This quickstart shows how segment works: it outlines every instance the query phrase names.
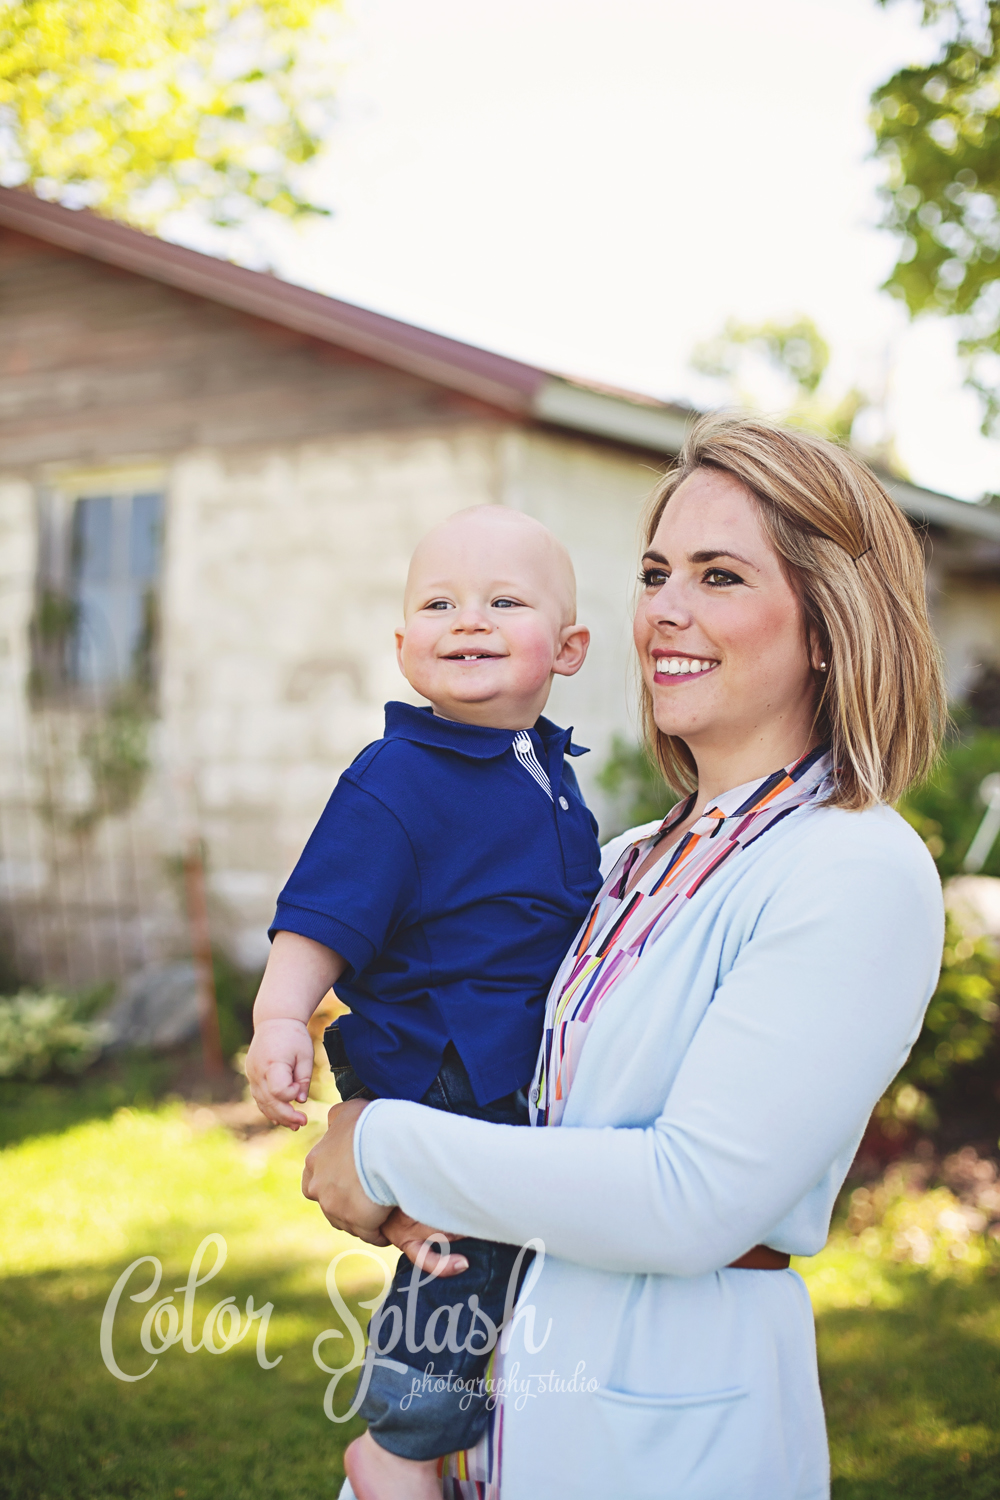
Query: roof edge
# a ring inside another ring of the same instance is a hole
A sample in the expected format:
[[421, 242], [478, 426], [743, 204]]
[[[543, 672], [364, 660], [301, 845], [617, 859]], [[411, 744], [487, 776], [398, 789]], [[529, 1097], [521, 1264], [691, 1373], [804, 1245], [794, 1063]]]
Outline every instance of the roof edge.
[[691, 423], [696, 415], [662, 403], [645, 400], [630, 401], [626, 396], [579, 384], [561, 377], [547, 376], [536, 392], [531, 405], [531, 414], [539, 420], [647, 449], [672, 457], [679, 451]]
[[74, 210], [42, 200], [26, 190], [0, 188], [0, 225], [208, 299], [336, 345], [510, 411], [525, 414], [546, 374], [537, 368], [235, 264], [149, 235], [84, 209]]
[[919, 524], [950, 528], [967, 532], [991, 541], [1000, 542], [1000, 513], [987, 506], [924, 489], [883, 471], [878, 475], [891, 496], [909, 516]]
[[[0, 225], [335, 345], [523, 417], [674, 458], [698, 413], [649, 397], [574, 380], [194, 250], [158, 238], [85, 209], [75, 210], [45, 201], [26, 189], [0, 188]], [[879, 477], [905, 512], [918, 523], [954, 528], [1000, 543], [1000, 511], [925, 489], [883, 472]]]

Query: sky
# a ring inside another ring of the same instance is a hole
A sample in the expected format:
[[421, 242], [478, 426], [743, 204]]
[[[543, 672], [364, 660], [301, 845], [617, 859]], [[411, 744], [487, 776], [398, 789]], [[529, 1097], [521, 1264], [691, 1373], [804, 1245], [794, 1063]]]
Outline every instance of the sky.
[[[919, 26], [917, 0], [758, 0], [509, 0], [346, 0], [346, 18], [333, 29], [331, 71], [338, 93], [337, 122], [308, 186], [334, 214], [301, 230], [282, 224], [265, 229], [256, 249], [281, 276], [417, 324], [559, 371], [701, 406], [721, 402], [725, 393], [690, 368], [691, 351], [733, 316], [746, 322], [809, 313], [832, 345], [831, 383], [842, 390], [857, 381], [885, 394], [887, 421], [903, 464], [916, 482], [970, 499], [1000, 488], [1000, 444], [979, 435], [979, 402], [962, 387], [953, 329], [938, 319], [909, 324], [902, 307], [878, 288], [894, 263], [894, 240], [877, 228], [882, 167], [872, 160], [867, 98], [898, 66], [932, 57], [937, 40]], [[180, 232], [191, 243], [210, 242], [190, 224]]]

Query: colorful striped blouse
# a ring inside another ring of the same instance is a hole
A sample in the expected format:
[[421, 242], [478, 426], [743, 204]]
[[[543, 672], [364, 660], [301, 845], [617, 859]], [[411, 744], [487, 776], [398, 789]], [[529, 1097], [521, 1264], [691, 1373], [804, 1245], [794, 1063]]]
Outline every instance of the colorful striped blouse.
[[731, 789], [708, 807], [681, 839], [628, 890], [630, 873], [688, 815], [695, 794], [674, 807], [654, 834], [628, 847], [604, 882], [582, 931], [556, 976], [548, 996], [543, 1044], [530, 1096], [532, 1124], [555, 1126], [561, 1122], [569, 1091], [589, 1030], [610, 992], [631, 972], [649, 943], [653, 943], [720, 866], [805, 802], [827, 795], [832, 788], [829, 748], [821, 745], [790, 765], [760, 780]]

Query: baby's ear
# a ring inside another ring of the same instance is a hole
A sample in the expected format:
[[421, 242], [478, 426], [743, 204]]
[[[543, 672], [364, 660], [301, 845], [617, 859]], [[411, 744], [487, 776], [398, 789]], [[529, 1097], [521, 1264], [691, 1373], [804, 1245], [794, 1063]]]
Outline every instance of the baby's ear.
[[397, 665], [402, 675], [406, 676], [402, 658], [402, 652], [405, 632], [403, 628], [398, 628], [395, 632], [396, 655]]
[[553, 664], [553, 671], [558, 675], [572, 676], [579, 671], [585, 661], [591, 638], [590, 631], [586, 626], [576, 624], [563, 627], [560, 633], [560, 646]]

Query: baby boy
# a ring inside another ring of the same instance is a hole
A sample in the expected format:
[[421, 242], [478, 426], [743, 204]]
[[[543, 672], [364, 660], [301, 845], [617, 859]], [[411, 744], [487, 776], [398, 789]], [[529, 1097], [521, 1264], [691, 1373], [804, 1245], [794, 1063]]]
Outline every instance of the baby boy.
[[[543, 525], [517, 511], [486, 505], [457, 513], [424, 538], [413, 555], [404, 597], [405, 626], [396, 634], [399, 668], [430, 707], [387, 704], [385, 736], [366, 748], [341, 777], [277, 904], [272, 950], [254, 1010], [255, 1032], [246, 1067], [257, 1103], [272, 1121], [297, 1128], [306, 1118], [294, 1105], [307, 1099], [314, 1052], [306, 1023], [332, 984], [350, 1010], [326, 1035], [327, 1050], [342, 1099], [393, 1097], [512, 1126], [528, 1121], [524, 1090], [535, 1066], [548, 987], [599, 886], [597, 830], [566, 757], [583, 753], [563, 730], [541, 716], [554, 676], [576, 674], [586, 658], [590, 632], [575, 622], [575, 579], [568, 553]], [[414, 1339], [406, 1316], [411, 1267], [403, 1257], [380, 1317], [396, 1304], [407, 1333], [375, 1367], [361, 1411], [369, 1431], [348, 1449], [348, 1471], [358, 1497], [437, 1495], [436, 1458], [476, 1443], [486, 1423], [486, 1396], [477, 1386], [490, 1354], [442, 1351], [426, 1389], [413, 1399], [428, 1361], [424, 1330], [438, 1307], [463, 1308], [451, 1348], [482, 1344], [482, 1334], [469, 1339], [478, 1308], [500, 1325], [517, 1248], [463, 1238], [464, 1273], [419, 1287]]]

